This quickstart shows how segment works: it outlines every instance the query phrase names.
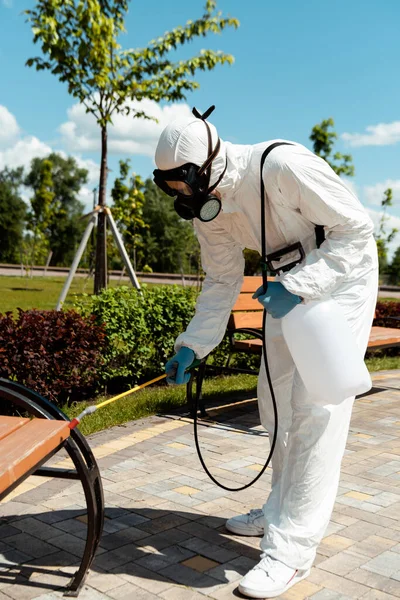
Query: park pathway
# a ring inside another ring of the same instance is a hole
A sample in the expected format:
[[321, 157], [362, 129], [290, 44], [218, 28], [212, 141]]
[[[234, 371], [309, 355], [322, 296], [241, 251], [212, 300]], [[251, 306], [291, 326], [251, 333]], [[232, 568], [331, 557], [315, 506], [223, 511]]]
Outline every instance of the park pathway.
[[[171, 414], [144, 419], [89, 436], [101, 468], [107, 508], [105, 526], [99, 552], [79, 600], [224, 600], [238, 598], [237, 582], [259, 559], [259, 538], [242, 538], [229, 534], [223, 526], [227, 518], [261, 505], [266, 497], [270, 483], [270, 470], [251, 489], [238, 493], [228, 493], [215, 486], [202, 471], [195, 452], [191, 424], [183, 415]], [[343, 466], [339, 492], [330, 524], [309, 578], [299, 583], [282, 597], [288, 600], [328, 600], [341, 599], [389, 600], [400, 597], [400, 371], [376, 373], [372, 392], [356, 401]], [[60, 587], [65, 585], [81, 554], [86, 532], [83, 494], [79, 483], [31, 477], [0, 505], [0, 600], [54, 600], [63, 596]], [[268, 449], [268, 439], [259, 425], [255, 400], [244, 400], [233, 405], [210, 410], [210, 423], [201, 426], [200, 437], [207, 461], [215, 475], [229, 485], [240, 485], [258, 472]], [[58, 455], [52, 462], [59, 463], [62, 458]]]

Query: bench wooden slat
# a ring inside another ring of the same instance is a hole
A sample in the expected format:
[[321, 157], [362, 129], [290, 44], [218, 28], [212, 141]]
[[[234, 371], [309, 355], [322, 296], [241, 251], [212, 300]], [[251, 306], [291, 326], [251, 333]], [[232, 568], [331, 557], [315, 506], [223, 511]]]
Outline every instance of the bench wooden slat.
[[245, 276], [243, 282], [242, 288], [240, 293], [254, 293], [262, 284], [262, 277], [260, 276]]
[[400, 345], [400, 329], [383, 327], [379, 326], [372, 326], [368, 346], [369, 347], [374, 347], [384, 345], [389, 345], [391, 346]]
[[[262, 330], [263, 309], [260, 303], [252, 298], [252, 294], [262, 283], [262, 277], [245, 276], [243, 286], [231, 313], [228, 324], [228, 329], [232, 331], [237, 329], [248, 328]], [[374, 350], [400, 346], [400, 329], [387, 327], [373, 326], [371, 330], [367, 349]], [[232, 341], [234, 350], [237, 351], [260, 354], [262, 349], [262, 345], [261, 340], [257, 339], [238, 340], [234, 338]], [[275, 278], [268, 277], [269, 282]]]
[[25, 425], [30, 420], [26, 418], [22, 418], [2, 416], [0, 419], [0, 440], [3, 440], [7, 436], [14, 432], [16, 430]]
[[[243, 282], [242, 288], [241, 289], [241, 293], [253, 293], [262, 285], [263, 281], [262, 277], [260, 276], [245, 276]], [[274, 281], [274, 277], [267, 277], [268, 281]]]
[[258, 312], [249, 312], [247, 313], [243, 312], [239, 312], [231, 314], [228, 326], [229, 329], [250, 328], [257, 329], [261, 329], [262, 327], [263, 312], [262, 310]]
[[[234, 313], [238, 311], [255, 311], [262, 312], [263, 309], [262, 306], [257, 299], [252, 298], [253, 293], [262, 285], [262, 277], [245, 276], [243, 284], [240, 293], [234, 306], [232, 312]], [[268, 277], [268, 281], [274, 281], [274, 277]]]
[[62, 421], [42, 419], [34, 419], [27, 422], [1, 441], [0, 462], [0, 494], [17, 481], [56, 449], [63, 441], [69, 437], [70, 431], [67, 421]]
[[[400, 329], [373, 326], [372, 328], [368, 344], [368, 348], [379, 348], [392, 347], [397, 345], [400, 346]], [[254, 353], [261, 353], [262, 345], [261, 340], [257, 339], [239, 340], [234, 340], [234, 349]]]
[[235, 304], [232, 310], [233, 312], [242, 311], [255, 311], [262, 312], [263, 308], [258, 299], [253, 299], [251, 294], [240, 294], [237, 299]]
[[262, 340], [255, 338], [256, 339], [240, 340], [235, 340], [233, 345], [235, 349], [243, 351], [257, 354], [261, 354], [262, 348]]

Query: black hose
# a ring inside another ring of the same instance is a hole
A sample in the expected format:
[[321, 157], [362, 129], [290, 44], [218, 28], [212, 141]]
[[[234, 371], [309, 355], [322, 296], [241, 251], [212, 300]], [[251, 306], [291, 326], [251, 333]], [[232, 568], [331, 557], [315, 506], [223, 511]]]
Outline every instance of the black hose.
[[[205, 471], [212, 481], [222, 488], [229, 491], [240, 491], [248, 488], [254, 484], [262, 475], [270, 463], [275, 447], [278, 429], [278, 418], [276, 401], [269, 370], [266, 347], [266, 312], [264, 308], [262, 328], [263, 340], [263, 358], [273, 405], [275, 426], [274, 424], [274, 433], [269, 455], [265, 464], [260, 472], [250, 483], [238, 488], [232, 488], [225, 486], [217, 481], [211, 474], [206, 466], [200, 450], [198, 439], [197, 430], [198, 394], [196, 394], [195, 404], [194, 425], [194, 433], [196, 448], [200, 461]], [[261, 262], [263, 282], [263, 290], [265, 295], [268, 287], [267, 272], [268, 263], [267, 258], [266, 231], [265, 206], [266, 195], [263, 174], [263, 166], [268, 155], [274, 148], [284, 145], [293, 145], [289, 142], [274, 142], [267, 147], [262, 154], [260, 164], [260, 199], [261, 217], [260, 221], [261, 225]]]
[[246, 484], [240, 487], [234, 488], [226, 486], [219, 482], [210, 472], [204, 461], [201, 451], [198, 438], [197, 419], [199, 395], [197, 392], [195, 395], [194, 418], [194, 436], [197, 453], [201, 464], [208, 477], [219, 487], [228, 491], [242, 491], [252, 486], [263, 474], [269, 465], [275, 448], [278, 429], [278, 417], [276, 399], [272, 384], [268, 363], [266, 343], [266, 321], [267, 313], [265, 308], [263, 313], [262, 332], [263, 359], [270, 391], [274, 413], [274, 432], [269, 454], [265, 464], [261, 470], [253, 480]]

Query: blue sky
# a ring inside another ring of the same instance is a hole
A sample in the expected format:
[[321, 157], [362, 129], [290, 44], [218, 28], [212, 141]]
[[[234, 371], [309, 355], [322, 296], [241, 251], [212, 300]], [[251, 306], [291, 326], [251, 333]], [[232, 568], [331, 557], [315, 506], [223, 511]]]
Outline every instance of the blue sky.
[[[218, 9], [241, 20], [241, 28], [199, 40], [184, 49], [179, 56], [191, 56], [202, 48], [220, 49], [235, 55], [235, 65], [216, 68], [213, 72], [199, 74], [200, 89], [187, 97], [187, 103], [203, 109], [214, 103], [218, 108], [211, 119], [222, 137], [236, 143], [254, 143], [279, 137], [294, 140], [310, 146], [308, 137], [313, 125], [325, 118], [333, 117], [339, 138], [336, 149], [352, 154], [356, 170], [353, 185], [363, 203], [372, 211], [378, 210], [383, 190], [391, 184], [395, 194], [395, 205], [391, 211], [394, 224], [400, 223], [400, 80], [399, 72], [400, 38], [397, 31], [400, 20], [400, 2], [396, 0], [336, 0], [332, 2], [317, 0], [219, 0]], [[86, 197], [89, 203], [89, 189], [94, 186], [99, 158], [99, 137], [94, 126], [67, 92], [66, 86], [48, 73], [35, 71], [24, 66], [26, 59], [40, 52], [32, 43], [32, 33], [21, 12], [35, 3], [31, 0], [0, 0], [0, 168], [5, 164], [27, 163], [35, 154], [44, 155], [50, 148], [72, 154], [89, 167], [91, 175]], [[203, 9], [203, 0], [147, 0], [140, 3], [132, 1], [126, 22], [127, 34], [120, 40], [125, 47], [138, 47], [175, 26], [200, 15]], [[184, 105], [168, 110], [159, 106], [160, 126], [134, 123], [131, 119], [120, 120], [111, 134], [110, 183], [118, 170], [118, 159], [129, 157], [134, 170], [147, 177], [153, 169], [152, 155], [160, 127], [179, 110], [189, 110]]]

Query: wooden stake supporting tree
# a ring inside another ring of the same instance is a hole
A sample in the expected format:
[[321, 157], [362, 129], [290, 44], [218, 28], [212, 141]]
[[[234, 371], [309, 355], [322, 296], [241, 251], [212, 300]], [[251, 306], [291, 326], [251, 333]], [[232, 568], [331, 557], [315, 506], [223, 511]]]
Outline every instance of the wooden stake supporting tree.
[[[188, 21], [185, 26], [179, 26], [153, 41], [145, 48], [123, 50], [118, 41], [119, 36], [124, 30], [124, 21], [128, 8], [129, 0], [38, 0], [34, 9], [26, 11], [33, 33], [35, 43], [40, 43], [44, 57], [32, 57], [26, 62], [29, 67], [35, 66], [37, 70], [48, 70], [68, 85], [68, 92], [85, 105], [87, 111], [94, 115], [99, 126], [101, 135], [101, 155], [99, 189], [99, 206], [106, 207], [107, 152], [107, 134], [113, 115], [120, 113], [148, 119], [152, 117], [140, 110], [134, 109], [130, 101], [148, 99], [158, 102], [184, 100], [186, 93], [200, 87], [193, 77], [198, 70], [211, 70], [218, 64], [233, 63], [233, 56], [210, 50], [202, 50], [198, 55], [183, 61], [173, 62], [168, 58], [169, 52], [197, 37], [204, 37], [209, 33], [220, 33], [227, 27], [238, 27], [238, 21], [234, 18], [223, 18], [221, 14], [215, 12], [216, 0], [207, 0], [204, 14], [194, 21]], [[95, 282], [94, 289], [95, 293], [106, 287], [107, 277], [106, 221], [104, 211], [100, 211], [98, 217]]]

